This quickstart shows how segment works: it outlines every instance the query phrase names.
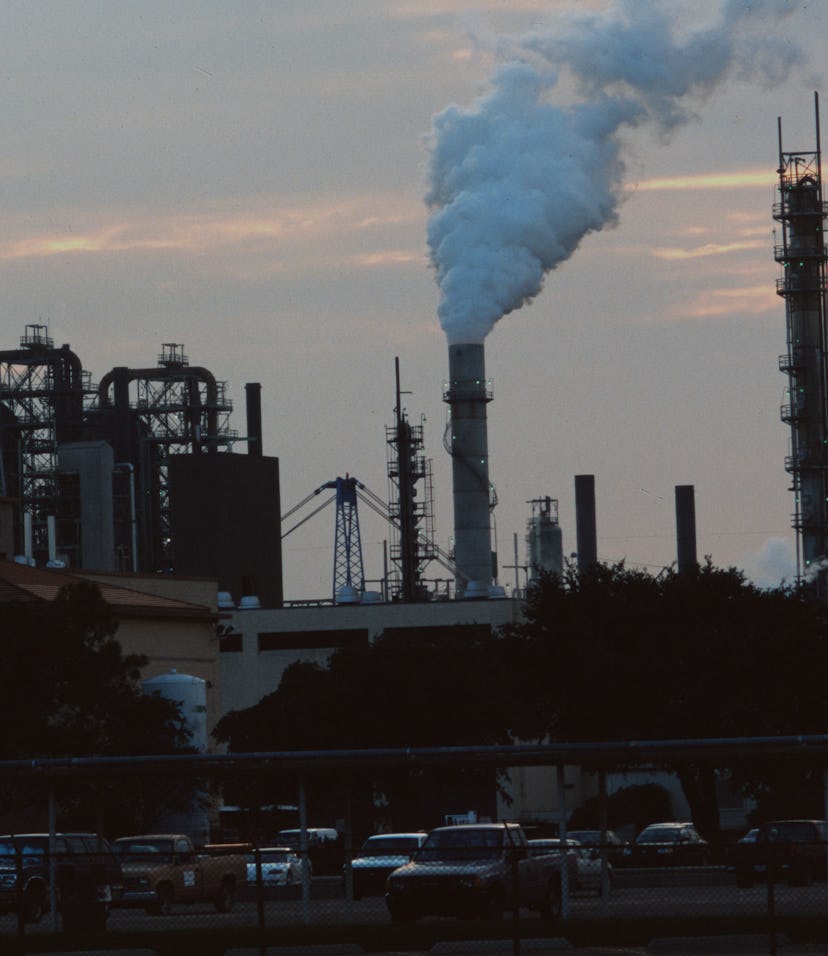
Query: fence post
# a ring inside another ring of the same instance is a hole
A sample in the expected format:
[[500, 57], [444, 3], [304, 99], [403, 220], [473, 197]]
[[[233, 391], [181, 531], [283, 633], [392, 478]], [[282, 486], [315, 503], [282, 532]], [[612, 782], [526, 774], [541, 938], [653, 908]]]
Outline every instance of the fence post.
[[306, 925], [310, 923], [310, 872], [309, 845], [307, 827], [307, 800], [305, 780], [305, 776], [300, 774], [298, 784], [298, 798], [300, 833], [300, 851], [302, 862], [302, 907], [303, 921]]
[[260, 943], [259, 947], [260, 951], [260, 956], [267, 956], [267, 951], [265, 933], [265, 919], [264, 892], [262, 872], [262, 867], [261, 848], [257, 836], [254, 849], [256, 894], [257, 912], [257, 918]]
[[48, 819], [49, 839], [48, 843], [49, 891], [50, 914], [53, 932], [57, 932], [59, 928], [58, 921], [58, 901], [56, 843], [56, 800], [54, 783], [50, 783], [48, 791]]
[[13, 842], [15, 857], [16, 881], [16, 900], [17, 922], [17, 932], [20, 945], [20, 952], [24, 953], [25, 935], [25, 926], [23, 874], [22, 853], [22, 847], [15, 842]]
[[512, 855], [511, 861], [512, 879], [512, 897], [513, 901], [512, 920], [512, 950], [513, 956], [520, 956], [521, 951], [520, 936], [520, 900], [519, 865], [517, 852], [517, 848], [513, 845], [509, 848]]
[[565, 768], [560, 762], [557, 766], [557, 782], [559, 809], [559, 838], [561, 842], [561, 861], [560, 865], [561, 879], [561, 918], [566, 919], [569, 915], [569, 874], [568, 855], [566, 841], [567, 824], [566, 813]]
[[608, 863], [609, 855], [607, 840], [607, 832], [609, 827], [606, 770], [602, 768], [598, 773], [599, 795], [600, 856], [601, 862], [601, 893], [602, 907], [605, 913], [608, 911], [610, 888], [609, 867]]

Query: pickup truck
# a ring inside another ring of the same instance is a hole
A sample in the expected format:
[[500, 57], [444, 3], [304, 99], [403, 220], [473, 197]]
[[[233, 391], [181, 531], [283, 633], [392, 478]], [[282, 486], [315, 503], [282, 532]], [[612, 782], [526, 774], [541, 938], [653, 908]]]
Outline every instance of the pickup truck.
[[113, 841], [113, 847], [120, 860], [124, 882], [124, 892], [117, 905], [143, 908], [150, 914], [168, 915], [174, 903], [213, 901], [217, 912], [229, 912], [232, 908], [237, 888], [244, 885], [246, 877], [245, 844], [208, 846], [198, 853], [189, 836], [182, 834], [149, 834], [123, 837]]
[[490, 823], [441, 827], [433, 830], [409, 863], [393, 871], [388, 878], [386, 900], [392, 922], [411, 921], [423, 916], [439, 916], [499, 918], [505, 910], [525, 907], [537, 910], [544, 917], [560, 916], [561, 896], [560, 860], [551, 855], [530, 856], [526, 832], [516, 823]]

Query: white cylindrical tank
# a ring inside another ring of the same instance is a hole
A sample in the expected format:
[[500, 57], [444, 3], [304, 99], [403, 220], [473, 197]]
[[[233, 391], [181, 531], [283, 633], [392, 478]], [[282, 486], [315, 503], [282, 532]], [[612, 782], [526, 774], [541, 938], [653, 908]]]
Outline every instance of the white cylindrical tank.
[[191, 734], [191, 745], [201, 753], [205, 753], [208, 748], [207, 707], [206, 691], [208, 682], [200, 677], [179, 673], [174, 669], [167, 673], [144, 680], [142, 684], [143, 692], [148, 695], [155, 694], [165, 699], [177, 702], [181, 708], [182, 715]]
[[527, 524], [526, 545], [530, 580], [535, 582], [541, 573], [547, 572], [561, 575], [563, 570], [563, 553], [561, 528], [558, 522], [558, 501], [549, 497], [532, 500], [532, 515]]

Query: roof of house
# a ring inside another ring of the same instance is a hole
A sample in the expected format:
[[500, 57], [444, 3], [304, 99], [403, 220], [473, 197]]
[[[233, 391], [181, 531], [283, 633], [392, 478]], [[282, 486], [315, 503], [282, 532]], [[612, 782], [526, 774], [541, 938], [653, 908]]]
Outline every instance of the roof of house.
[[[0, 604], [7, 603], [54, 600], [62, 587], [75, 581], [87, 579], [81, 571], [35, 567], [20, 563], [0, 560]], [[143, 617], [200, 618], [210, 620], [215, 614], [208, 606], [178, 600], [106, 582], [96, 581], [104, 599], [112, 608], [118, 617]]]

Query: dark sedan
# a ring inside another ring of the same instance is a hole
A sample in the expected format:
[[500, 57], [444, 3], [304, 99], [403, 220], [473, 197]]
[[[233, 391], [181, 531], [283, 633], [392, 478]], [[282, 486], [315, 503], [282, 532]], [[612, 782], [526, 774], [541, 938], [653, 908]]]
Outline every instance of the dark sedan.
[[634, 841], [624, 848], [622, 860], [625, 866], [653, 867], [670, 866], [700, 866], [709, 863], [709, 846], [692, 824], [680, 822], [668, 822], [649, 825], [640, 832]]

